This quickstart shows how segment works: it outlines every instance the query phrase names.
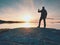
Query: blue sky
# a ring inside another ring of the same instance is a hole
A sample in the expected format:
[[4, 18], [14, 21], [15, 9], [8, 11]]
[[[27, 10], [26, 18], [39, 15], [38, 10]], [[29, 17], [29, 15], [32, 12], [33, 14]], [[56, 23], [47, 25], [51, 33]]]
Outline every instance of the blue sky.
[[[60, 0], [0, 0], [0, 19], [5, 20], [20, 20], [18, 21], [23, 20], [22, 17], [23, 19], [23, 15], [27, 13], [28, 14], [29, 12], [30, 16], [31, 14], [34, 19], [32, 20], [38, 20], [40, 15], [40, 13], [39, 15], [37, 11], [39, 7], [40, 10], [42, 6], [45, 6], [47, 11], [48, 11], [48, 18], [53, 18], [59, 20], [60, 20], [60, 3], [59, 5], [60, 1]], [[36, 17], [35, 18], [35, 16], [36, 16]]]

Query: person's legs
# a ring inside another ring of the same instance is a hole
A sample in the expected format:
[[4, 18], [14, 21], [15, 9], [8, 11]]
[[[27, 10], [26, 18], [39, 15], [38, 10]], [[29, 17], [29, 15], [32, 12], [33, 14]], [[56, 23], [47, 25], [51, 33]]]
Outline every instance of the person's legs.
[[44, 20], [44, 28], [46, 28], [46, 19], [42, 19]]
[[38, 27], [40, 27], [42, 18], [40, 18]]

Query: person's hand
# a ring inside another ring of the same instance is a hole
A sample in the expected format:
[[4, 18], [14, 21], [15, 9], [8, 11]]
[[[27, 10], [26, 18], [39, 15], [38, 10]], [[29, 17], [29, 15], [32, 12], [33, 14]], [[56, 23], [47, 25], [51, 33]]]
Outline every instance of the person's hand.
[[40, 12], [40, 9], [38, 9], [38, 12]]

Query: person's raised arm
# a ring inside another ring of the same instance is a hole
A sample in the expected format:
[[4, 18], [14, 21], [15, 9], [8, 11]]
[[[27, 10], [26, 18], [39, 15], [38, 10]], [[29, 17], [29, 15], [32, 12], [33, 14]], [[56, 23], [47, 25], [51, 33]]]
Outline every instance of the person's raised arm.
[[38, 13], [41, 12], [40, 8], [39, 10], [38, 8]]

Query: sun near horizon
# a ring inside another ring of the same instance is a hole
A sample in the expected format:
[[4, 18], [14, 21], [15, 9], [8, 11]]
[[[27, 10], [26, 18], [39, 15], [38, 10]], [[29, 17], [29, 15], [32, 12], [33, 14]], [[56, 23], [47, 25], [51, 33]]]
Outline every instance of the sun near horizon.
[[25, 23], [30, 23], [31, 19], [32, 19], [31, 16], [32, 15], [26, 14], [27, 15], [23, 16], [23, 19]]

